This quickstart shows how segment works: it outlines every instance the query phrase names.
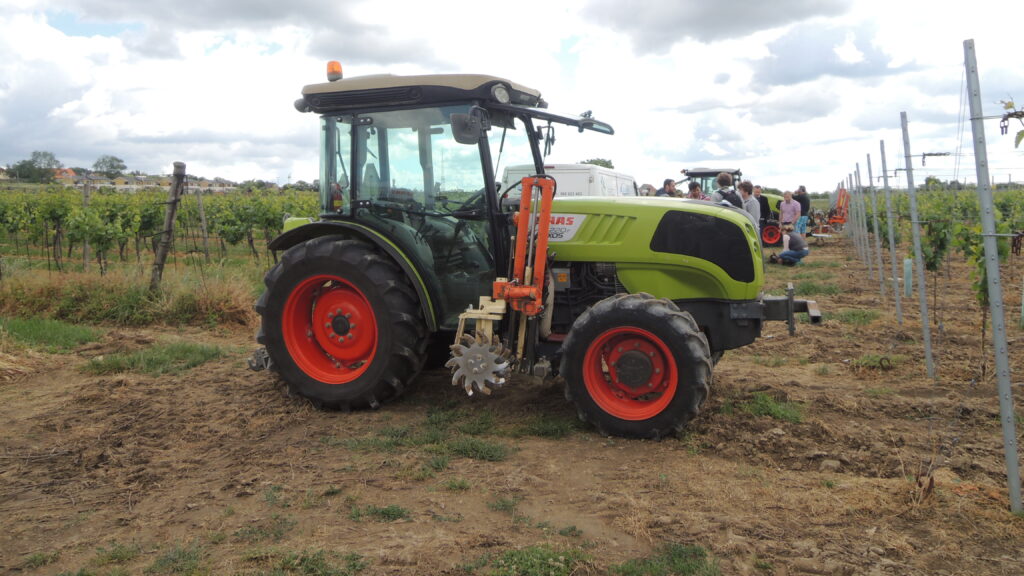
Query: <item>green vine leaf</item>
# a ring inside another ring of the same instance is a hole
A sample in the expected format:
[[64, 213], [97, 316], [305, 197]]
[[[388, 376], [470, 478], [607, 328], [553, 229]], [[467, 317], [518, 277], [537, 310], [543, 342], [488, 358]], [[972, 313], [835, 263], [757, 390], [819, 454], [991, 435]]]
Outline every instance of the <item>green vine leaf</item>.
[[1024, 130], [1021, 130], [1017, 132], [1015, 140], [1015, 148], [1019, 148], [1020, 145], [1023, 140], [1024, 142]]

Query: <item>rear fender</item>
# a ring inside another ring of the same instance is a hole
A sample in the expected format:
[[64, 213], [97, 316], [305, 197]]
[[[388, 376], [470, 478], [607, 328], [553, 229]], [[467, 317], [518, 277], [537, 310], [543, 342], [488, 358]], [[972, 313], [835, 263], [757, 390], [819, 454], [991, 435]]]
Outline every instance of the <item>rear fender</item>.
[[362, 240], [371, 243], [387, 253], [402, 270], [410, 280], [419, 298], [422, 310], [429, 330], [433, 332], [438, 329], [437, 320], [432, 300], [423, 277], [408, 256], [398, 247], [378, 232], [367, 226], [346, 221], [317, 221], [290, 229], [272, 240], [268, 246], [273, 251], [283, 251], [301, 243], [321, 236], [336, 235]]

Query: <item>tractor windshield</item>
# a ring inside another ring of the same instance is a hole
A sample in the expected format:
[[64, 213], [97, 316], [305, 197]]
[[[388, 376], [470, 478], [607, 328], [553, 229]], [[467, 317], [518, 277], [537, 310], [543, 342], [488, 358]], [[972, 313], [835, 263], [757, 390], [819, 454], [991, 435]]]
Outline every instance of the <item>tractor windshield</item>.
[[480, 146], [458, 143], [452, 133], [451, 114], [468, 114], [468, 105], [362, 113], [349, 116], [325, 116], [321, 187], [324, 215], [328, 217], [348, 216], [378, 231], [401, 249], [441, 301], [433, 303], [442, 327], [453, 327], [466, 302], [476, 300], [478, 294], [488, 293], [495, 268], [488, 226], [485, 178]]
[[323, 156], [321, 166], [321, 196], [325, 215], [338, 214], [351, 215], [351, 201], [397, 202], [425, 210], [447, 210], [449, 203], [465, 200], [483, 188], [483, 173], [479, 154], [475, 147], [460, 145], [452, 138], [449, 117], [453, 112], [466, 112], [465, 106], [382, 112], [352, 116], [324, 116], [323, 121]]

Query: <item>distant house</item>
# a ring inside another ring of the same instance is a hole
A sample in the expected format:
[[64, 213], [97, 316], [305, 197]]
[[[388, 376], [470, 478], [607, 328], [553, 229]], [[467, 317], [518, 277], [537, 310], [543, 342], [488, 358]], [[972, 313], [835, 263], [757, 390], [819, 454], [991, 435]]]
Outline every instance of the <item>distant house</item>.
[[57, 183], [67, 187], [75, 187], [78, 177], [75, 172], [75, 171], [69, 168], [59, 168], [54, 170], [54, 181]]
[[190, 176], [186, 186], [187, 191], [191, 193], [201, 192], [207, 194], [215, 193], [220, 194], [237, 190], [237, 186], [234, 182], [218, 177], [213, 179], [199, 178], [191, 178]]
[[8, 180], [11, 178], [10, 177], [6, 169], [2, 168], [0, 168], [0, 180]]
[[173, 182], [171, 175], [160, 175], [156, 176], [148, 176], [146, 180], [148, 186], [152, 186], [169, 189]]
[[230, 181], [223, 178], [218, 177], [213, 179], [214, 187], [214, 191], [219, 192], [228, 192], [237, 190], [237, 185], [233, 182]]
[[114, 187], [114, 181], [102, 174], [96, 173], [92, 173], [84, 176], [76, 181], [76, 187], [81, 189], [87, 186], [92, 190], [97, 190], [102, 187]]
[[127, 174], [116, 177], [112, 179], [112, 184], [115, 189], [120, 192], [129, 192], [133, 193], [147, 187], [146, 177], [133, 174]]

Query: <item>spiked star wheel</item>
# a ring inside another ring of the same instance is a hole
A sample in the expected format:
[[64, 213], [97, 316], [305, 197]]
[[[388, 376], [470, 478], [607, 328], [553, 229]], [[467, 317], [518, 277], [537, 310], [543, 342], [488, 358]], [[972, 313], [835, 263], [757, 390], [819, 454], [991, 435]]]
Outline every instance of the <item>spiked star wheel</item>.
[[504, 347], [496, 336], [490, 341], [478, 334], [474, 336], [466, 334], [462, 336], [461, 341], [451, 346], [452, 356], [445, 365], [453, 372], [452, 385], [463, 386], [469, 396], [477, 390], [485, 394], [491, 394], [490, 385], [496, 388], [504, 384], [510, 372], [510, 351]]

